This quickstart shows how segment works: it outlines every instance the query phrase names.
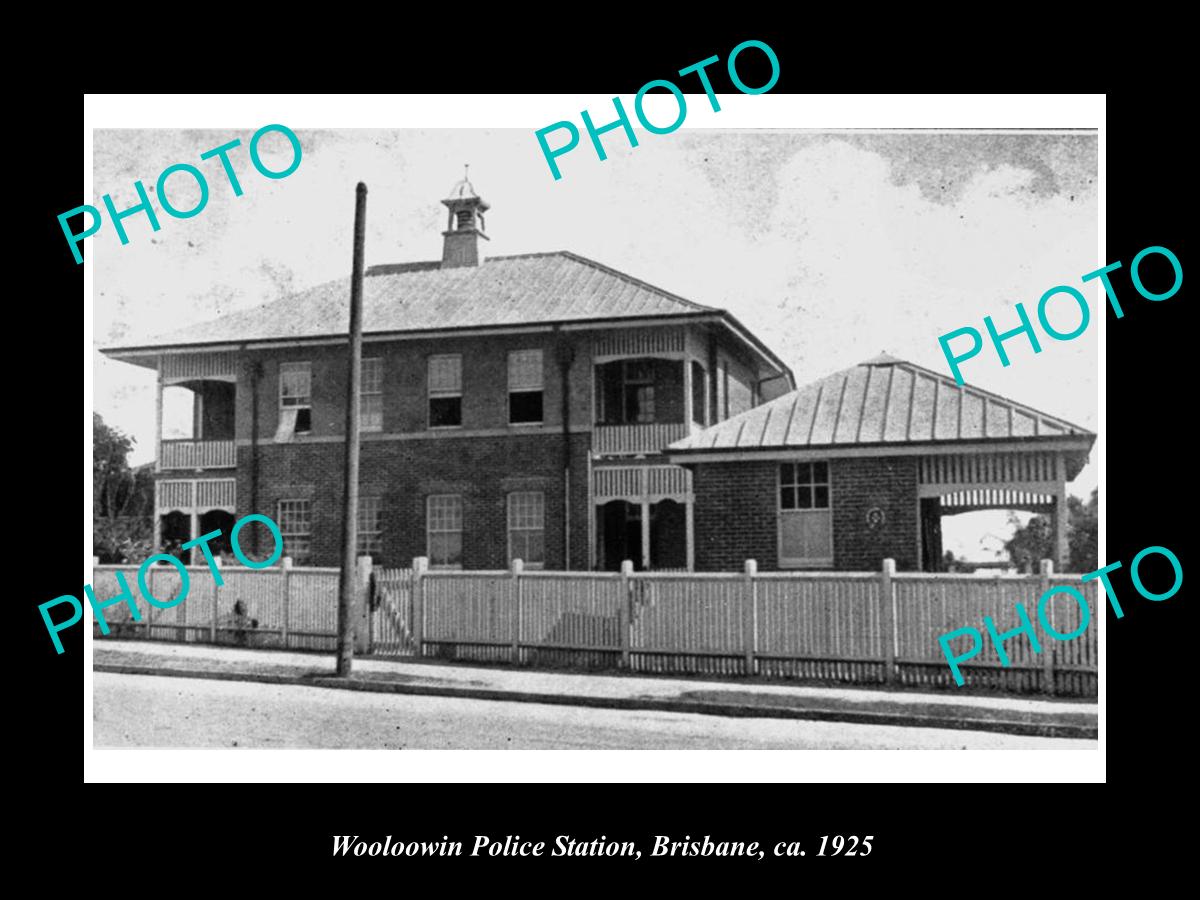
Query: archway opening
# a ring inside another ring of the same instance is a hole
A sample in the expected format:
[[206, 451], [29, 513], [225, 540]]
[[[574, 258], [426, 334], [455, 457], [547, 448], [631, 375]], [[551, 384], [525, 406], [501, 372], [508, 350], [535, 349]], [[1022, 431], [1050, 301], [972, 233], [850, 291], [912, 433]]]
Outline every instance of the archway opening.
[[161, 515], [160, 552], [175, 556], [186, 563], [190, 551], [182, 550], [182, 545], [192, 539], [190, 516], [178, 511], [172, 511]]
[[623, 560], [630, 559], [635, 569], [642, 569], [641, 530], [641, 505], [623, 500], [613, 500], [597, 507], [597, 542], [597, 559], [602, 570], [619, 571]]
[[682, 570], [687, 568], [686, 525], [686, 508], [684, 504], [670, 499], [664, 499], [650, 506], [650, 567], [657, 570], [670, 569]]
[[[232, 563], [235, 559], [232, 553], [230, 538], [231, 532], [236, 520], [234, 515], [224, 510], [211, 510], [199, 515], [200, 533], [207, 534], [219, 530], [221, 534], [207, 543], [213, 558], [219, 558], [224, 562]], [[203, 552], [196, 547], [196, 555], [193, 560], [193, 564], [198, 565], [204, 564]]]

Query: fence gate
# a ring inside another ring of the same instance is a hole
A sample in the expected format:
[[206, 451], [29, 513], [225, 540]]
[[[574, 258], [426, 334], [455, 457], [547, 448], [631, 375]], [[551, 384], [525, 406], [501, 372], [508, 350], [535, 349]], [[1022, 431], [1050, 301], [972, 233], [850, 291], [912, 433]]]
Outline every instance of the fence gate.
[[381, 568], [374, 570], [371, 594], [371, 606], [372, 652], [378, 655], [391, 656], [418, 656], [414, 638], [413, 601], [413, 574], [411, 569], [397, 569]]

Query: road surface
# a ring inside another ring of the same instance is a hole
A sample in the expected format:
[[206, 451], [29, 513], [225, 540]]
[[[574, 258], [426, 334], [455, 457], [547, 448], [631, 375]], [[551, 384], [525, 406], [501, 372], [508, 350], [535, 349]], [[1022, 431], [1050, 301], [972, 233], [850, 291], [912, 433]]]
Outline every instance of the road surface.
[[312, 687], [94, 672], [93, 738], [95, 747], [365, 748], [380, 749], [1069, 749], [1095, 748], [1094, 741], [1041, 738], [979, 732], [774, 719], [732, 718], [673, 712], [613, 710], [514, 702], [357, 692]]

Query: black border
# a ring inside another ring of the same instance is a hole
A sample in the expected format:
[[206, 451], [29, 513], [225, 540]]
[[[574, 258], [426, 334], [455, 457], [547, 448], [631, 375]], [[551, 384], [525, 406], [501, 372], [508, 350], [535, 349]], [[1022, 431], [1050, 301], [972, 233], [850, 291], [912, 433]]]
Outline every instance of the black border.
[[[78, 590], [77, 417], [48, 414], [46, 396], [77, 397], [76, 341], [64, 340], [59, 323], [78, 301], [82, 271], [65, 252], [55, 215], [78, 204], [80, 93], [39, 96], [39, 143], [21, 180], [32, 190], [35, 266], [13, 327], [24, 337], [18, 359], [42, 389], [9, 394], [35, 439], [9, 471], [25, 473], [30, 496], [22, 502], [16, 599], [25, 612], [31, 660], [12, 690], [32, 707], [19, 727], [35, 759], [28, 772], [45, 786], [36, 816], [61, 827], [63, 811], [83, 809], [84, 831], [113, 838], [167, 831], [173, 848], [216, 846], [227, 863], [207, 869], [217, 881], [245, 872], [242, 883], [317, 885], [327, 877], [349, 887], [367, 870], [400, 886], [415, 860], [363, 860], [349, 867], [327, 854], [332, 834], [441, 836], [485, 833], [536, 836], [604, 834], [624, 840], [657, 833], [767, 840], [830, 833], [877, 835], [872, 858], [832, 862], [824, 869], [770, 867], [808, 889], [822, 870], [839, 880], [879, 869], [947, 883], [1004, 877], [1038, 846], [1053, 846], [1057, 860], [1094, 861], [1096, 836], [1107, 829], [1094, 795], [1079, 803], [1079, 789], [1054, 786], [870, 785], [441, 785], [249, 786], [201, 792], [146, 785], [122, 786], [122, 802], [74, 791], [81, 778], [79, 729], [81, 630], [64, 634], [64, 656], [55, 655], [35, 607], [39, 601]], [[1190, 389], [1186, 290], [1159, 304], [1132, 295], [1126, 271], [1113, 280], [1125, 301], [1125, 318], [1108, 315], [1107, 526], [1107, 561], [1125, 560], [1150, 543], [1170, 547], [1189, 571], [1181, 517], [1187, 504]], [[1107, 618], [1107, 738], [1113, 753], [1108, 777], [1155, 793], [1184, 774], [1189, 741], [1173, 736], [1182, 709], [1188, 653], [1184, 590], [1161, 604], [1139, 599], [1128, 582], [1127, 569], [1113, 577], [1127, 615]], [[622, 42], [575, 42], [555, 57], [544, 45], [525, 52], [510, 44], [453, 84], [440, 79], [435, 89], [491, 92], [632, 93], [645, 82], [753, 36], [771, 43], [783, 65], [776, 92], [844, 90], [843, 72], [817, 71], [809, 52], [821, 35], [795, 28], [747, 28], [735, 39], [684, 36], [666, 41], [631, 29]], [[1169, 90], [1129, 91], [1108, 95], [1107, 259], [1128, 262], [1145, 245], [1169, 246], [1187, 269], [1182, 223], [1187, 186], [1176, 96]], [[427, 90], [429, 63], [445, 64], [446, 40], [430, 39], [423, 53], [406, 51], [364, 66], [383, 90]], [[550, 861], [497, 860], [449, 865], [440, 859], [418, 866], [447, 891], [522, 864], [541, 873]], [[1013, 90], [1004, 67], [1023, 65], [1016, 57], [988, 50], [972, 60], [966, 49], [947, 51], [936, 63], [989, 69], [991, 83], [953, 88]], [[715, 889], [717, 871], [748, 888], [746, 862], [690, 859], [657, 867], [667, 877], [698, 876]], [[574, 889], [598, 861], [568, 860], [531, 884], [537, 892]], [[145, 855], [145, 840], [135, 840], [139, 872], [180, 873], [180, 863]], [[900, 73], [893, 86], [916, 91], [945, 89], [944, 80], [917, 83]], [[1063, 72], [1055, 90], [1094, 90], [1075, 72]], [[178, 90], [217, 90], [208, 82], [179, 85]], [[593, 774], [581, 758], [580, 781]], [[820, 775], [801, 768], [797, 779]], [[916, 881], [890, 883], [908, 890]]]

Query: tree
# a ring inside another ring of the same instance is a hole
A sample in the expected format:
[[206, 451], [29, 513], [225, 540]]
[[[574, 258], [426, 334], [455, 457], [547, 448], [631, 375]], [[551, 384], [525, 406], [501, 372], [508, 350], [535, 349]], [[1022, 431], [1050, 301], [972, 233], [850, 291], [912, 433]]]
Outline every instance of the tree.
[[958, 573], [969, 574], [975, 572], [975, 565], [964, 559], [960, 559], [950, 550], [945, 550], [943, 555], [942, 566], [942, 571], [949, 573]]
[[[1068, 497], [1068, 523], [1069, 571], [1080, 573], [1092, 572], [1098, 568], [1098, 489], [1093, 489], [1088, 502], [1073, 496]], [[1015, 527], [1013, 536], [1004, 544], [1010, 559], [1021, 571], [1036, 572], [1041, 559], [1055, 559], [1053, 523], [1051, 516], [1035, 515], [1022, 527], [1015, 514], [1010, 513], [1008, 522]]]
[[1095, 571], [1098, 567], [1098, 489], [1093, 489], [1087, 504], [1075, 497], [1069, 498], [1070, 519], [1069, 544], [1071, 568], [1073, 572], [1084, 573]]
[[134, 447], [134, 440], [120, 431], [107, 425], [99, 414], [93, 414], [93, 554], [103, 563], [137, 562], [146, 558], [151, 552], [153, 540], [153, 483], [152, 464], [131, 468], [128, 463], [128, 455]]

